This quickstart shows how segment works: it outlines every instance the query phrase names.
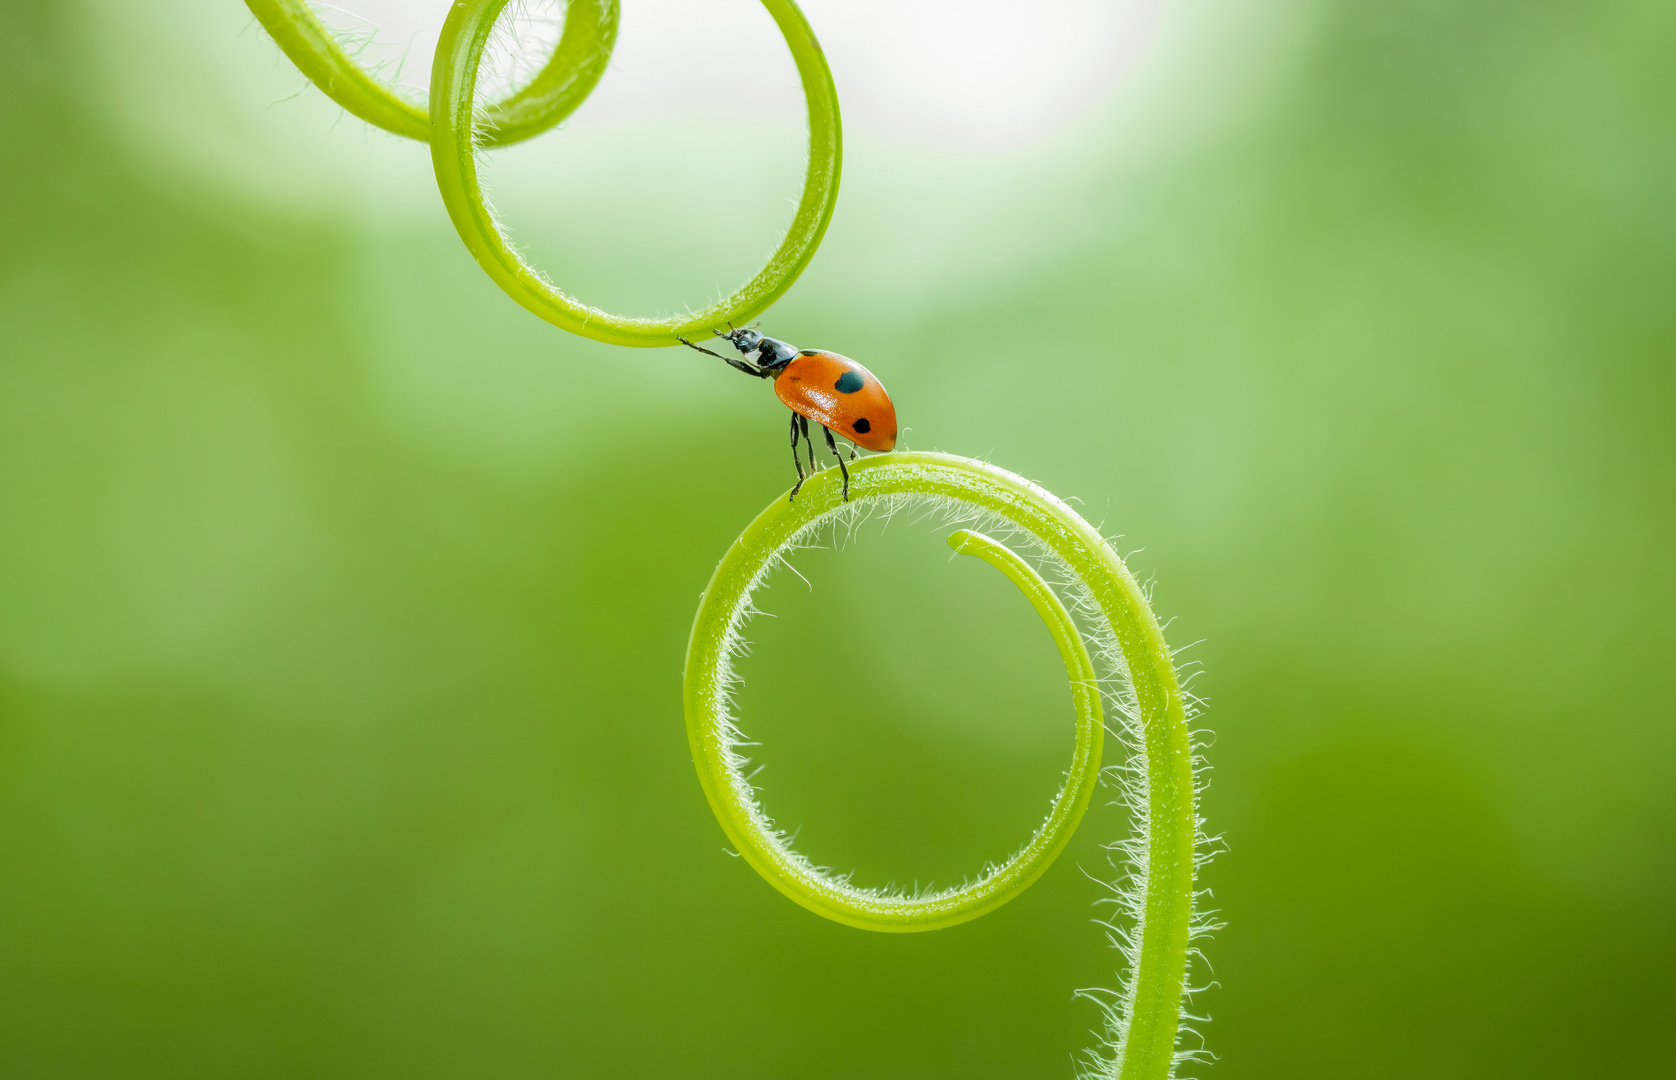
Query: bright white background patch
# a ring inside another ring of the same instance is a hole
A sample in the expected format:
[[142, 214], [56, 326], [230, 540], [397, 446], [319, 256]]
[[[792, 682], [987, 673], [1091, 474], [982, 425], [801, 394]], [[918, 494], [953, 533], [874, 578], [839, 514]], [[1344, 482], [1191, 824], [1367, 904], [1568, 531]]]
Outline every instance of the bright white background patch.
[[[1106, 98], [1150, 36], [1161, 0], [1035, 0], [1027, 4], [995, 0], [811, 0], [802, 4], [836, 72], [848, 123], [903, 134], [965, 143], [1011, 145], [1054, 132]], [[630, 0], [622, 5], [622, 39], [613, 61], [614, 73], [577, 119], [588, 123], [616, 120], [626, 113], [667, 109], [672, 102], [721, 106], [761, 100], [765, 71], [795, 77], [773, 24], [755, 0]], [[376, 58], [392, 62], [404, 55], [403, 81], [417, 88], [426, 85], [436, 37], [435, 10], [406, 0], [347, 0], [355, 20], [327, 12], [339, 25], [368, 24], [380, 30]], [[526, 6], [534, 21], [556, 21], [539, 3]], [[780, 107], [797, 101], [778, 92], [771, 99]]]
[[[75, 0], [86, 65], [76, 82], [159, 168], [247, 197], [300, 208], [351, 205], [357, 213], [385, 219], [433, 212], [435, 199], [424, 148], [372, 131], [311, 88], [263, 34], [242, 4], [225, 0], [161, 0], [142, 6], [111, 0]], [[1114, 102], [1163, 30], [1161, 0], [1047, 0], [1008, 6], [991, 0], [812, 0], [803, 6], [833, 67], [843, 101], [847, 151], [870, 139], [907, 143], [926, 154], [982, 151], [991, 160], [1017, 158]], [[771, 20], [756, 0], [630, 0], [623, 4], [620, 42], [602, 84], [566, 126], [574, 135], [616, 133], [619, 142], [649, 137], [645, 128], [625, 137], [636, 122], [672, 129], [697, 113], [737, 136], [801, 145], [802, 105], [793, 64]], [[322, 8], [333, 26], [376, 32], [360, 57], [422, 96], [445, 4], [402, 0], [347, 0], [346, 10]], [[522, 6], [534, 39], [524, 60], [539, 60], [563, 13], [559, 5], [540, 0]], [[571, 171], [586, 172], [586, 149], [578, 148]], [[1171, 15], [1179, 27], [1193, 22], [1184, 6]], [[786, 170], [794, 192], [800, 161]], [[959, 176], [944, 176], [945, 187], [958, 188]]]

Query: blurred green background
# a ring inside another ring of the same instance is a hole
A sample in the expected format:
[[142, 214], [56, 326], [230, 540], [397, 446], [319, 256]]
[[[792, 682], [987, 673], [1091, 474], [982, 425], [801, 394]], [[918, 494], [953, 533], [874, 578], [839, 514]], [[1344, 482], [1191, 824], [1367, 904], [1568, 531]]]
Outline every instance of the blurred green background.
[[[1023, 899], [976, 923], [923, 936], [874, 936], [822, 921], [783, 899], [727, 851], [689, 765], [678, 688], [696, 596], [733, 535], [788, 484], [783, 411], [763, 387], [684, 351], [627, 352], [567, 337], [516, 308], [474, 268], [433, 195], [425, 149], [361, 128], [300, 81], [235, 0], [11, 5], [0, 43], [0, 1073], [13, 1077], [1070, 1076], [1097, 1014], [1073, 989], [1111, 984], [1116, 959], [1089, 918], [1121, 812], [1097, 808], [1060, 864]], [[765, 329], [860, 358], [892, 387], [912, 446], [988, 457], [1082, 503], [1156, 583], [1157, 610], [1202, 669], [1214, 775], [1203, 805], [1229, 848], [1206, 873], [1227, 926], [1207, 948], [1217, 985], [1196, 1000], [1219, 1078], [1668, 1076], [1676, 852], [1676, 675], [1671, 548], [1676, 466], [1676, 5], [1436, 0], [1047, 5], [1039, 25], [1003, 5], [846, 4], [810, 3], [847, 104], [846, 186], [824, 249]], [[814, 551], [766, 595], [742, 705], [770, 808], [812, 854], [872, 882], [955, 878], [1022, 839], [1046, 805], [1070, 745], [1062, 677], [1047, 637], [1009, 585], [902, 522], [839, 553]], [[746, 273], [787, 218], [802, 164], [797, 92], [765, 18], [746, 1], [695, 9], [676, 35], [628, 0], [621, 66], [571, 124], [494, 167], [502, 207], [544, 268], [591, 300], [647, 313], [700, 302]]]

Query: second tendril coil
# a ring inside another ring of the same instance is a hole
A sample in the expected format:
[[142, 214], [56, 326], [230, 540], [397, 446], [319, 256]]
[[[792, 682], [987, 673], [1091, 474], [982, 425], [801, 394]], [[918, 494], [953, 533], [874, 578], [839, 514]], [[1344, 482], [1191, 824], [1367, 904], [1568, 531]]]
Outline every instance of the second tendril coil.
[[[1130, 961], [1123, 988], [1106, 1005], [1114, 1076], [1159, 1078], [1169, 1075], [1176, 1059], [1190, 938], [1205, 928], [1193, 912], [1196, 863], [1202, 855], [1188, 707], [1170, 651], [1140, 585], [1096, 530], [1053, 494], [993, 465], [945, 454], [900, 452], [861, 460], [851, 467], [850, 501], [845, 502], [833, 469], [807, 481], [796, 501], [775, 500], [729, 547], [700, 602], [687, 653], [684, 695], [689, 742], [701, 785], [729, 840], [757, 872], [791, 900], [831, 920], [874, 931], [907, 932], [944, 928], [982, 916], [1019, 895], [1051, 865], [1075, 829], [1100, 771], [1103, 702], [1109, 703], [1128, 758], [1122, 774], [1135, 832], [1125, 844], [1129, 880], [1115, 896], [1131, 924], [1125, 949]], [[866, 888], [814, 865], [768, 817], [742, 767], [744, 738], [735, 722], [733, 657], [740, 651], [754, 592], [778, 561], [826, 527], [870, 513], [929, 510], [965, 527], [949, 536], [950, 547], [990, 560], [1021, 588], [1054, 635], [1070, 679], [1078, 738], [1067, 778], [1044, 823], [1013, 857], [954, 889], [915, 895]], [[1076, 620], [1027, 560], [995, 538], [1004, 534], [1059, 578], [1077, 613]], [[1097, 680], [1085, 636], [1106, 673]]]
[[787, 291], [811, 261], [835, 210], [841, 169], [842, 139], [838, 97], [829, 67], [809, 23], [793, 0], [761, 0], [784, 38], [795, 62], [807, 105], [809, 152], [803, 190], [787, 232], [760, 270], [730, 296], [695, 312], [663, 319], [609, 313], [568, 294], [529, 263], [511, 243], [480, 185], [477, 152], [530, 138], [556, 125], [580, 106], [598, 82], [614, 47], [619, 21], [618, 0], [569, 0], [562, 37], [547, 63], [530, 82], [499, 102], [484, 104], [477, 99], [480, 69], [493, 29], [511, 0], [454, 0], [437, 41], [427, 110], [407, 101], [357, 62], [304, 0], [246, 0], [261, 24], [309, 79], [347, 111], [387, 131], [430, 143], [438, 190], [461, 239], [488, 276], [520, 305], [557, 327], [604, 343], [635, 347], [674, 347], [678, 337], [706, 337], [713, 329], [750, 322]]

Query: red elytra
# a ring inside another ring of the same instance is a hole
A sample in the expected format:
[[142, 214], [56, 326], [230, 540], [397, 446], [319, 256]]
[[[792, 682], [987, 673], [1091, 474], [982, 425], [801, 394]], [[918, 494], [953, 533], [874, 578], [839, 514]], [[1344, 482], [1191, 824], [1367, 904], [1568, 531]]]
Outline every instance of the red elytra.
[[793, 411], [872, 451], [892, 451], [897, 441], [897, 421], [893, 403], [880, 381], [862, 365], [836, 353], [820, 350], [805, 350], [787, 363], [773, 379], [776, 396]]
[[[760, 379], [773, 379], [776, 394], [793, 412], [789, 433], [791, 451], [798, 478], [788, 497], [794, 499], [808, 476], [817, 471], [815, 441], [808, 428], [811, 420], [823, 427], [825, 444], [842, 472], [842, 499], [849, 500], [849, 472], [833, 436], [835, 432], [866, 449], [888, 453], [897, 441], [897, 422], [893, 403], [879, 380], [863, 366], [843, 356], [822, 350], [799, 350], [784, 341], [767, 337], [750, 328], [730, 328], [728, 333], [713, 331], [742, 354], [736, 358], [713, 352], [678, 336], [680, 344], [722, 360], [737, 370]], [[807, 443], [810, 472], [806, 475], [798, 454], [799, 441]]]

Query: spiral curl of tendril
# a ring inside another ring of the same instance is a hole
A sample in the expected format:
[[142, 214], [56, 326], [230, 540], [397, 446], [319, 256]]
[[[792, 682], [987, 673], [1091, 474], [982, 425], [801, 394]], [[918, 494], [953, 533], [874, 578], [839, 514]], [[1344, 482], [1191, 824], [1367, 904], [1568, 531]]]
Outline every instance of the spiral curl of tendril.
[[[606, 67], [616, 42], [620, 11], [618, 0], [569, 0], [561, 39], [544, 68], [526, 85], [484, 109], [480, 118], [479, 144], [486, 147], [510, 145], [546, 131], [570, 115], [594, 89]], [[326, 95], [356, 117], [394, 134], [426, 142], [433, 138], [430, 112], [407, 100], [360, 64], [321, 20], [307, 0], [246, 0], [247, 5], [266, 31], [304, 75]]]
[[[746, 859], [775, 889], [817, 914], [858, 928], [890, 932], [935, 930], [978, 918], [1019, 895], [1044, 873], [1070, 840], [1100, 778], [1105, 702], [1120, 719], [1114, 731], [1127, 752], [1127, 762], [1109, 771], [1132, 814], [1133, 835], [1108, 847], [1123, 857], [1126, 869], [1108, 899], [1118, 914], [1104, 923], [1126, 964], [1115, 992], [1086, 991], [1106, 1012], [1102, 1050], [1089, 1059], [1087, 1074], [1117, 1080], [1165, 1080], [1203, 1051], [1182, 1047], [1191, 942], [1215, 926], [1194, 909], [1196, 872], [1209, 850], [1197, 811], [1196, 755], [1188, 721], [1195, 712], [1143, 589], [1097, 531], [1051, 493], [1002, 469], [951, 455], [903, 452], [852, 463], [849, 500], [831, 470], [812, 476], [794, 501], [778, 498], [734, 541], [704, 593], [689, 642], [684, 691], [688, 735], [700, 782], [723, 830]], [[807, 860], [765, 813], [743, 770], [745, 741], [733, 717], [734, 666], [754, 593], [776, 564], [823, 529], [905, 510], [928, 510], [967, 525], [947, 537], [954, 551], [985, 558], [1019, 587], [1045, 622], [1067, 667], [1077, 727], [1072, 764], [1044, 822], [1018, 852], [959, 887], [914, 895], [862, 887]], [[483, 269], [521, 305], [561, 328], [608, 343], [656, 347], [755, 317], [786, 291], [812, 258], [835, 207], [841, 159], [841, 131], [835, 87], [817, 41], [793, 0], [762, 0], [793, 52], [809, 108], [810, 150], [805, 186], [791, 228], [764, 268], [733, 296], [699, 312], [668, 320], [624, 318], [588, 306], [560, 292], [512, 250], [478, 183], [476, 152], [539, 134], [572, 113], [598, 82], [615, 43], [618, 0], [570, 0], [562, 38], [545, 68], [528, 85], [481, 111], [475, 101], [479, 67], [493, 27], [509, 0], [455, 0], [438, 41], [428, 113], [403, 100], [356, 62], [302, 0], [246, 0], [265, 29], [313, 82], [349, 112], [390, 132], [430, 142], [439, 189], [457, 230]], [[1059, 593], [1026, 559], [993, 534], [1003, 534], [1053, 572]], [[1066, 594], [1094, 644], [1093, 657], [1059, 592]]]
[[[722, 828], [739, 853], [777, 890], [817, 914], [851, 926], [888, 933], [945, 928], [987, 914], [1021, 893], [1047, 869], [1071, 837], [1100, 774], [1103, 699], [1122, 720], [1112, 731], [1124, 744], [1129, 760], [1114, 771], [1135, 823], [1132, 837], [1111, 847], [1127, 860], [1125, 879], [1111, 888], [1120, 915], [1106, 923], [1127, 962], [1121, 989], [1099, 999], [1106, 1013], [1105, 1051], [1090, 1062], [1092, 1074], [1130, 1080], [1163, 1080], [1200, 1051], [1181, 1048], [1190, 939], [1212, 928], [1194, 912], [1196, 871], [1206, 846], [1197, 812], [1194, 744], [1187, 723], [1194, 710], [1144, 591], [1100, 534], [1060, 499], [1016, 475], [982, 462], [943, 454], [905, 452], [873, 457], [851, 465], [848, 502], [833, 469], [812, 476], [793, 501], [779, 497], [736, 539], [718, 566], [702, 598], [689, 642], [684, 679], [684, 701], [690, 746], [701, 785]], [[860, 886], [793, 851], [790, 838], [769, 819], [745, 773], [744, 739], [733, 715], [734, 659], [742, 650], [754, 592], [788, 554], [828, 529], [857, 523], [872, 513], [933, 513], [963, 527], [947, 538], [957, 552], [977, 555], [1001, 569], [1026, 594], [1054, 636], [1070, 677], [1077, 728], [1072, 765], [1043, 825], [1015, 855], [956, 888], [914, 895]], [[1098, 677], [1077, 622], [1039, 572], [995, 535], [1006, 535], [1055, 577], [1092, 641], [1104, 675]]]
[[569, 0], [563, 35], [546, 67], [528, 84], [498, 103], [481, 108], [476, 101], [480, 65], [495, 24], [510, 0], [454, 0], [438, 39], [427, 110], [407, 102], [358, 63], [305, 0], [247, 0], [247, 5], [273, 39], [315, 85], [351, 113], [390, 132], [430, 143], [439, 193], [462, 240], [489, 277], [523, 307], [562, 329], [609, 344], [642, 347], [673, 346], [679, 337], [703, 337], [728, 325], [748, 323], [784, 294], [809, 264], [825, 233], [835, 207], [841, 169], [841, 124], [837, 95], [829, 67], [810, 26], [793, 0], [762, 0], [792, 52], [806, 98], [810, 138], [804, 188], [790, 227], [761, 270], [730, 296], [699, 311], [662, 319], [614, 315], [567, 295], [518, 254], [485, 195], [478, 176], [477, 151], [526, 139], [557, 124], [579, 106], [598, 82], [614, 47], [619, 21], [618, 0]]
[[781, 296], [808, 265], [824, 234], [835, 206], [841, 163], [841, 127], [836, 90], [825, 57], [806, 19], [792, 0], [762, 0], [790, 48], [805, 94], [811, 138], [804, 190], [789, 229], [762, 269], [733, 295], [695, 313], [665, 318], [633, 318], [608, 313], [567, 295], [526, 262], [509, 241], [482, 190], [478, 176], [473, 117], [479, 65], [494, 22], [509, 0], [456, 0], [441, 31], [431, 78], [432, 154], [438, 186], [457, 231], [482, 268], [512, 298], [533, 313], [563, 329], [610, 344], [645, 347], [675, 346], [677, 336], [705, 337], [711, 330], [748, 322]]

